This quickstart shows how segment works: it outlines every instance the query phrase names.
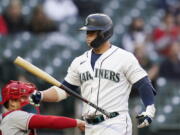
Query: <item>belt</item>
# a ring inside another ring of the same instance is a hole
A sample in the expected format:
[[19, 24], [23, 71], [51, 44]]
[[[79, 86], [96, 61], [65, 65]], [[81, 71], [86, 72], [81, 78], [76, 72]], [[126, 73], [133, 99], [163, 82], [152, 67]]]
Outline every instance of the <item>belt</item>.
[[[97, 124], [106, 120], [106, 117], [104, 115], [100, 114], [101, 115], [93, 115], [85, 117], [84, 120], [89, 124], [93, 124], [93, 125]], [[113, 118], [119, 115], [119, 113], [117, 112], [112, 112], [111, 114], [110, 112], [110, 117], [108, 118]]]

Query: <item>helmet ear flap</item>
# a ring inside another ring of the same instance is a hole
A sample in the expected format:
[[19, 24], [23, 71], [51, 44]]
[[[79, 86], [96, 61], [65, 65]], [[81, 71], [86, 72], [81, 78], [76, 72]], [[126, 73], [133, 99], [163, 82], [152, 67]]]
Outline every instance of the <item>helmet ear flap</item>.
[[103, 38], [105, 37], [104, 33], [104, 29], [103, 31], [99, 31], [98, 33], [98, 37], [99, 35], [102, 39]]
[[113, 35], [113, 27], [109, 28], [108, 30], [104, 30], [103, 35], [104, 35], [104, 39], [107, 40]]

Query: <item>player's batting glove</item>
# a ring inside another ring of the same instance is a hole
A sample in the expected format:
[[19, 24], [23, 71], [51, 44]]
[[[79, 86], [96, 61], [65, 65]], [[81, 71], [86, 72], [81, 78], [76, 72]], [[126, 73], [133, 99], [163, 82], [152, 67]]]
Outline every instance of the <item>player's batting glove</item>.
[[31, 104], [35, 105], [36, 106], [40, 106], [40, 103], [42, 99], [42, 93], [39, 91], [34, 91], [30, 97], [29, 99]]
[[153, 119], [155, 114], [156, 109], [155, 108], [153, 103], [152, 105], [150, 105], [146, 107], [146, 111], [144, 112], [143, 112], [136, 117], [138, 120], [138, 128], [142, 128], [148, 126], [149, 126]]

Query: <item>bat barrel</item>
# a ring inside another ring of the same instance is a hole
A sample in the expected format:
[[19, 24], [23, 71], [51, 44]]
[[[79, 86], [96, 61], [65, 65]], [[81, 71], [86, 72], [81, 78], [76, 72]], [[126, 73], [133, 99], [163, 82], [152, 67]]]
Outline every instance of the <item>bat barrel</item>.
[[45, 81], [50, 83], [51, 84], [52, 84], [58, 87], [62, 84], [50, 75], [37, 67], [30, 63], [24, 59], [18, 56], [15, 60], [14, 63], [19, 66], [26, 70]]

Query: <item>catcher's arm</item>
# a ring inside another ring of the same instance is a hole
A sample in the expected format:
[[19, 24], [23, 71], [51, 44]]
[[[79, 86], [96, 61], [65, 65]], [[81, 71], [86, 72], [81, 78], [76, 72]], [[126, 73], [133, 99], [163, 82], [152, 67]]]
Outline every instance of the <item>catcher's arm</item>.
[[40, 115], [34, 114], [36, 115], [33, 115], [30, 119], [28, 127], [30, 129], [48, 128], [53, 129], [62, 129], [75, 127], [79, 127], [81, 130], [84, 125], [85, 127], [85, 122], [77, 119], [67, 118], [69, 117], [64, 117], [49, 115], [48, 116], [44, 115]]

